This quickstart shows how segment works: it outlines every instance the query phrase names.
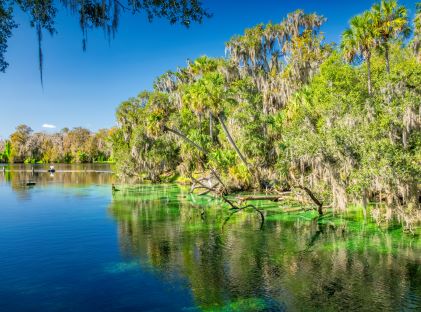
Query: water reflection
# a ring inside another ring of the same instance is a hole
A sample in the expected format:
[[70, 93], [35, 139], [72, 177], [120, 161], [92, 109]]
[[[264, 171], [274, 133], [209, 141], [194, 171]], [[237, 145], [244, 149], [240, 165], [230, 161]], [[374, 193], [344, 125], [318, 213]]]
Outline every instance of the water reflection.
[[418, 237], [403, 235], [399, 229], [381, 230], [374, 224], [330, 217], [320, 220], [312, 220], [276, 214], [267, 209], [267, 221], [263, 230], [259, 231], [260, 219], [253, 213], [238, 214], [222, 232], [221, 225], [228, 212], [217, 203], [201, 198], [193, 197], [184, 190], [174, 186], [141, 186], [116, 192], [109, 210], [112, 216], [117, 220], [121, 252], [131, 261], [137, 260], [140, 266], [148, 266], [170, 282], [174, 279], [186, 279], [197, 305], [202, 309], [215, 309], [248, 311], [393, 311], [397, 310], [416, 311], [421, 310], [421, 243]]
[[49, 165], [32, 165], [16, 164], [14, 165], [1, 165], [0, 170], [0, 183], [6, 183], [10, 185], [19, 199], [26, 200], [30, 200], [31, 190], [35, 187], [42, 187], [54, 185], [60, 185], [64, 187], [82, 187], [90, 185], [97, 185], [110, 184], [114, 182], [115, 178], [112, 173], [110, 164], [64, 164], [54, 165], [57, 171], [54, 173], [47, 172]]

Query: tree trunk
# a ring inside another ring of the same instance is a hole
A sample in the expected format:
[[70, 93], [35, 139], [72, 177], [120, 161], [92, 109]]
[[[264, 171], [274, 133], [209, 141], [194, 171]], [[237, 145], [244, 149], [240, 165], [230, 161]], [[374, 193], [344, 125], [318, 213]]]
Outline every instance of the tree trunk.
[[263, 200], [274, 201], [276, 202], [282, 200], [282, 197], [279, 195], [246, 195], [244, 196], [238, 196], [236, 197], [239, 202], [242, 202], [250, 200], [256, 201]]
[[310, 189], [304, 186], [300, 185], [296, 185], [295, 187], [299, 188], [305, 191], [317, 206], [319, 208], [317, 208], [319, 215], [323, 215], [323, 203], [319, 201]]
[[372, 93], [371, 76], [371, 55], [370, 53], [367, 57], [367, 71], [368, 87], [368, 94], [371, 95]]
[[205, 154], [207, 154], [207, 151], [202, 147], [193, 141], [191, 140], [185, 135], [179, 131], [174, 129], [169, 128], [165, 126], [164, 129], [164, 131], [167, 131], [172, 133], [178, 136], [191, 145], [195, 147]]
[[[208, 151], [204, 148], [199, 145], [187, 137], [186, 135], [179, 131], [174, 129], [169, 128], [165, 126], [164, 127], [164, 131], [167, 131], [172, 133], [178, 136], [188, 143], [194, 147], [198, 149], [202, 152], [207, 155], [208, 153]], [[223, 192], [225, 192], [226, 188], [225, 184], [224, 184], [219, 176], [215, 170], [211, 166], [210, 169], [213, 174], [218, 181], [223, 187]], [[201, 162], [205, 168], [205, 164], [202, 160]]]
[[221, 124], [225, 134], [229, 142], [238, 155], [249, 171], [250, 172], [251, 172], [250, 167], [246, 159], [241, 152], [235, 143], [228, 130], [224, 122], [223, 118], [222, 113], [218, 115], [218, 119]]

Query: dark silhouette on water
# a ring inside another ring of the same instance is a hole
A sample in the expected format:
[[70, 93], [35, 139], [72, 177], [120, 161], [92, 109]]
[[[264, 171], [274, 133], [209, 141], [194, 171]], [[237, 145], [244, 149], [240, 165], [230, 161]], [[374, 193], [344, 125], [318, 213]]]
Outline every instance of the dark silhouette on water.
[[112, 191], [115, 192], [120, 191], [120, 190], [116, 188], [114, 182], [112, 185]]

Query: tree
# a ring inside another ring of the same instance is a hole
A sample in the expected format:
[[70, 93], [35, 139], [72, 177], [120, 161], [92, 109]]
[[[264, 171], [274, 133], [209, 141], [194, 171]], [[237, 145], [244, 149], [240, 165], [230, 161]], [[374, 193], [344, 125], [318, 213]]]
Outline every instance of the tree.
[[[375, 201], [392, 211], [409, 225], [417, 220], [420, 204], [417, 200], [419, 193], [419, 177], [421, 173], [420, 159], [421, 125], [418, 116], [421, 102], [420, 91], [421, 68], [407, 48], [401, 49], [392, 45], [391, 56], [400, 61], [393, 64], [389, 79], [377, 80], [379, 88], [373, 91], [368, 103], [364, 91], [365, 80], [360, 67], [349, 66], [342, 61], [338, 53], [334, 53], [322, 66], [319, 74], [314, 77], [310, 84], [301, 90], [282, 114], [283, 122], [281, 127], [285, 149], [279, 160], [284, 172], [295, 175], [298, 180], [307, 183], [327, 201], [332, 202], [334, 209], [345, 210], [350, 203], [358, 203], [364, 207], [370, 201]], [[373, 55], [373, 71], [380, 72], [384, 67], [383, 56]]]
[[109, 142], [110, 133], [110, 129], [99, 129], [92, 137], [91, 143], [93, 143], [90, 147], [91, 154], [93, 158], [93, 160], [98, 161], [104, 161], [111, 158], [111, 142]]
[[7, 68], [8, 64], [5, 59], [4, 56], [7, 50], [7, 44], [8, 38], [10, 38], [12, 34], [12, 30], [17, 26], [13, 19], [13, 10], [12, 6], [7, 6], [5, 1], [1, 1], [0, 4], [0, 72], [5, 72], [6, 68]]
[[417, 56], [418, 62], [421, 62], [421, 2], [420, 2], [416, 4], [416, 13], [414, 21], [414, 36], [413, 41], [412, 43], [415, 54]]
[[26, 149], [26, 144], [27, 142], [30, 138], [30, 136], [33, 131], [29, 126], [22, 124], [18, 126], [17, 126], [15, 132], [11, 134], [10, 139], [12, 149], [11, 152], [10, 161], [13, 162], [23, 162], [25, 159], [27, 155], [26, 154], [27, 150]]
[[[331, 45], [324, 44], [318, 29], [324, 19], [317, 15], [297, 11], [289, 14], [280, 24], [260, 24], [245, 31], [244, 35], [233, 37], [227, 45], [228, 59], [201, 57], [188, 63], [186, 67], [167, 72], [156, 79], [153, 91], [143, 92], [137, 97], [122, 103], [117, 112], [118, 126], [113, 134], [113, 151], [120, 174], [142, 177], [158, 182], [169, 175], [192, 181], [192, 192], [198, 189], [204, 194], [220, 195], [235, 211], [240, 211], [225, 195], [232, 191], [257, 191], [263, 188], [269, 194], [266, 199], [292, 194], [299, 203], [311, 203], [321, 215], [325, 206], [331, 206], [334, 211], [345, 211], [350, 204], [366, 207], [370, 202], [375, 202], [378, 208], [371, 207], [376, 220], [385, 219], [390, 211], [408, 228], [421, 219], [419, 196], [421, 125], [419, 117], [420, 103], [421, 69], [415, 58], [411, 47], [401, 45], [393, 39], [389, 42], [391, 74], [385, 77], [384, 56], [375, 52], [378, 44], [372, 12], [367, 11], [353, 18], [343, 35], [341, 49], [333, 51]], [[370, 95], [367, 99], [367, 86]]]
[[389, 55], [390, 49], [390, 42], [407, 38], [410, 34], [410, 29], [407, 16], [407, 10], [404, 6], [400, 6], [396, 0], [381, 0], [380, 3], [375, 4], [372, 6], [371, 13], [373, 20], [374, 32], [376, 39], [378, 42], [378, 46], [384, 54], [386, 62], [386, 70], [389, 75], [390, 72], [390, 59]]
[[64, 140], [63, 144], [64, 146], [64, 150], [72, 157], [72, 161], [77, 162], [87, 162], [92, 160], [91, 156], [88, 151], [88, 146], [90, 139], [91, 135], [91, 131], [85, 128], [81, 127], [76, 127], [69, 131], [65, 137], [64, 135]]
[[296, 90], [308, 81], [311, 76], [315, 74], [319, 65], [330, 54], [330, 46], [323, 44], [323, 36], [318, 32], [326, 20], [323, 16], [314, 13], [308, 14], [300, 9], [290, 13], [278, 24], [269, 23], [265, 25], [261, 24], [245, 30], [243, 35], [233, 37], [226, 45], [226, 49], [231, 60], [238, 68], [237, 69], [242, 77], [248, 76], [252, 78], [255, 84], [263, 96], [263, 112], [267, 114], [275, 112], [284, 107]]
[[190, 105], [192, 109], [199, 113], [207, 112], [216, 117], [220, 123], [228, 141], [246, 167], [251, 171], [250, 165], [245, 157], [238, 147], [225, 123], [224, 105], [235, 100], [230, 95], [231, 91], [224, 78], [220, 73], [207, 73], [199, 80], [193, 84], [186, 90], [186, 94], [184, 96], [184, 100]]
[[0, 140], [0, 162], [6, 163], [9, 162], [10, 157], [11, 153], [11, 148], [10, 141], [8, 140]]
[[112, 131], [105, 129], [100, 129], [97, 133], [92, 133], [87, 129], [79, 127], [70, 130], [67, 128], [55, 133], [38, 132], [34, 133], [31, 128], [25, 125], [19, 125], [14, 133], [11, 134], [9, 140], [3, 141], [0, 140], [0, 161], [11, 162], [24, 162], [28, 163], [47, 162], [62, 162], [66, 163], [73, 162], [80, 162], [78, 163], [97, 161], [106, 161], [111, 159], [111, 145], [110, 138]]
[[372, 94], [371, 69], [371, 62], [372, 52], [376, 45], [376, 41], [374, 35], [374, 28], [372, 16], [369, 12], [365, 12], [350, 19], [350, 27], [343, 32], [341, 45], [346, 61], [353, 62], [362, 58], [367, 61], [367, 79], [368, 93]]
[[163, 135], [162, 127], [163, 129], [162, 119], [166, 113], [165, 109], [168, 104], [168, 100], [165, 94], [157, 92], [149, 92], [145, 91], [140, 93], [137, 97], [124, 102], [117, 109], [117, 118], [119, 126], [111, 135], [113, 154], [116, 159], [120, 175], [141, 180], [145, 177], [154, 182], [160, 182], [162, 174], [170, 168], [177, 166], [178, 162], [177, 148], [170, 136]]
[[150, 22], [155, 17], [167, 19], [172, 24], [178, 23], [188, 27], [194, 22], [202, 22], [204, 18], [211, 16], [209, 12], [203, 8], [200, 0], [164, 0], [160, 1], [140, 0], [129, 0], [125, 3], [119, 0], [110, 0], [106, 1], [100, 0], [62, 0], [58, 1], [50, 0], [2, 0], [0, 3], [0, 71], [4, 72], [8, 65], [4, 58], [4, 55], [7, 49], [7, 40], [11, 36], [13, 28], [17, 26], [13, 18], [13, 7], [17, 6], [25, 13], [31, 17], [30, 24], [36, 30], [38, 42], [38, 52], [41, 84], [43, 80], [43, 56], [42, 45], [43, 32], [46, 31], [52, 35], [57, 32], [55, 25], [55, 21], [58, 10], [59, 2], [68, 11], [79, 16], [79, 22], [83, 37], [82, 42], [82, 46], [85, 51], [88, 37], [88, 30], [98, 28], [103, 29], [108, 39], [109, 40], [114, 37], [118, 28], [121, 12], [130, 12], [133, 14], [145, 14]]

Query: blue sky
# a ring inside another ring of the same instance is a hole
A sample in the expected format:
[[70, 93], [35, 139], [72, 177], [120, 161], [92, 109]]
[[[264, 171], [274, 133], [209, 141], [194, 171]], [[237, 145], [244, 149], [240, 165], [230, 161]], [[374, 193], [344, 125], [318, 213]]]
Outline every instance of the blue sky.
[[[193, 59], [201, 55], [216, 56], [224, 56], [224, 44], [232, 35], [242, 33], [245, 28], [267, 21], [279, 22], [287, 13], [299, 8], [307, 12], [318, 12], [329, 19], [322, 29], [328, 41], [339, 42], [341, 33], [351, 17], [370, 7], [373, 1], [360, 0], [350, 1], [326, 0], [311, 1], [265, 0], [258, 1], [238, 0], [203, 0], [204, 5], [213, 13], [213, 17], [188, 29], [181, 26], [171, 26], [167, 21], [156, 19], [153, 23], [149, 23], [144, 16], [133, 16], [128, 13], [121, 16], [119, 29], [115, 39], [108, 43], [102, 31], [90, 32], [88, 36], [88, 47], [86, 52], [82, 52], [81, 35], [77, 17], [61, 9], [56, 22], [57, 34], [52, 37], [44, 34], [44, 89], [40, 84], [37, 57], [37, 43], [35, 31], [29, 27], [29, 18], [16, 9], [15, 15], [19, 25], [9, 42], [9, 46], [6, 57], [10, 65], [5, 74], [0, 73], [0, 138], [7, 138], [17, 125], [25, 123], [37, 131], [54, 131], [66, 127], [82, 126], [94, 130], [113, 126], [115, 122], [114, 113], [119, 103], [145, 89], [150, 89], [154, 78], [167, 70], [186, 65], [186, 58]], [[401, 0], [400, 3], [406, 5], [413, 17], [416, 0]], [[55, 125], [56, 129], [41, 127], [45, 124]]]

